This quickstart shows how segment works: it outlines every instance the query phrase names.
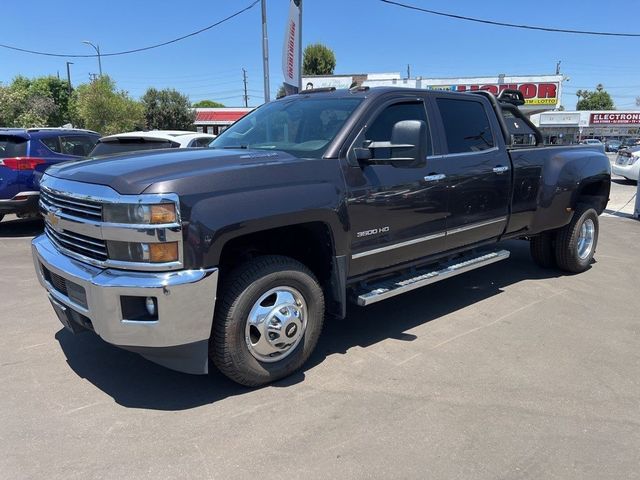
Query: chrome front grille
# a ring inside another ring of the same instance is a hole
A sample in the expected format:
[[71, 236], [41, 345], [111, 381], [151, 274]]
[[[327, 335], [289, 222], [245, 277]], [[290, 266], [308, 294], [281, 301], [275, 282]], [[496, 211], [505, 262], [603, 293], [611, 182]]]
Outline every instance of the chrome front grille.
[[[54, 177], [45, 174], [40, 182], [40, 209], [45, 221], [44, 233], [51, 243], [64, 254], [79, 261], [103, 268], [112, 268], [128, 270], [153, 271], [177, 270], [183, 267], [182, 248], [182, 227], [179, 211], [179, 197], [174, 193], [122, 195], [108, 186], [83, 183]], [[177, 214], [174, 222], [169, 224], [143, 224], [103, 221], [103, 212], [110, 205], [116, 204], [137, 205], [152, 205], [162, 203], [173, 203]], [[173, 260], [155, 263], [143, 255], [133, 256], [141, 252], [148, 251], [151, 243], [177, 243], [177, 257]], [[124, 244], [127, 248], [126, 253], [131, 255], [131, 259], [122, 254], [123, 249], [117, 250]]]
[[105, 240], [102, 240], [85, 236], [78, 233], [64, 230], [54, 230], [49, 224], [45, 224], [45, 233], [50, 240], [55, 244], [61, 247], [76, 253], [96, 260], [103, 261], [108, 260], [108, 254]]
[[69, 196], [42, 187], [40, 194], [40, 200], [45, 208], [51, 210], [59, 209], [61, 213], [68, 215], [97, 221], [101, 221], [102, 217], [102, 208], [101, 203]]

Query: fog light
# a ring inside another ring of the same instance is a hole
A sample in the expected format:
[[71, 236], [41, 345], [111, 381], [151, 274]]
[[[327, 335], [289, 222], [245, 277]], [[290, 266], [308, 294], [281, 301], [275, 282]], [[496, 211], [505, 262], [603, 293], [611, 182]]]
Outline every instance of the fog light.
[[146, 309], [149, 315], [153, 317], [155, 316], [156, 312], [156, 306], [155, 301], [153, 297], [147, 297], [145, 303]]

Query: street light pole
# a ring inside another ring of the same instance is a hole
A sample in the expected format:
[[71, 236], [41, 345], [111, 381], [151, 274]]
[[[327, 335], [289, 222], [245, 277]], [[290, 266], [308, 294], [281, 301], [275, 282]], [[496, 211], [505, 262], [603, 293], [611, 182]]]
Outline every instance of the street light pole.
[[89, 45], [95, 49], [97, 53], [99, 68], [99, 73], [100, 77], [102, 76], [102, 72], [101, 61], [100, 51], [99, 46], [94, 45], [94, 44], [89, 41], [82, 41], [83, 44], [85, 44]]
[[71, 95], [72, 88], [71, 86], [70, 67], [73, 63], [68, 61], [66, 63], [67, 74], [68, 86], [68, 90], [69, 98]]
[[266, 0], [261, 0], [262, 14], [262, 36], [263, 64], [264, 86], [264, 95], [265, 103], [268, 103], [270, 100], [270, 90], [269, 69], [268, 46], [268, 42], [266, 12]]

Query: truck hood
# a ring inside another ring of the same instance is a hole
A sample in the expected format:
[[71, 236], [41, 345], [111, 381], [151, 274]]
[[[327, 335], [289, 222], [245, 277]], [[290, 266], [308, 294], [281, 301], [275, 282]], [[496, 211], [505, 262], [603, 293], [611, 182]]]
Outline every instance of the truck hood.
[[112, 188], [121, 194], [140, 194], [153, 184], [188, 177], [204, 176], [219, 172], [249, 168], [268, 163], [282, 164], [297, 161], [295, 157], [283, 152], [258, 150], [221, 150], [201, 149], [179, 149], [146, 151], [105, 157], [101, 157], [75, 162], [68, 162], [53, 166], [46, 170], [46, 174], [57, 178], [87, 183], [104, 185]]

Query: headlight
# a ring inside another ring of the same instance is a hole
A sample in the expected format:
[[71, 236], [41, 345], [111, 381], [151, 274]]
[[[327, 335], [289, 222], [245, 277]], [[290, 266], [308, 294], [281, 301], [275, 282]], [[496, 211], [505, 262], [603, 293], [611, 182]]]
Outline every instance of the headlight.
[[178, 250], [178, 242], [150, 243], [139, 243], [116, 241], [107, 241], [107, 247], [110, 259], [118, 261], [146, 263], [164, 263], [179, 261]]
[[146, 205], [140, 204], [103, 204], [103, 221], [111, 223], [138, 224], [158, 224], [175, 223], [177, 219], [175, 203], [163, 203], [161, 204]]

